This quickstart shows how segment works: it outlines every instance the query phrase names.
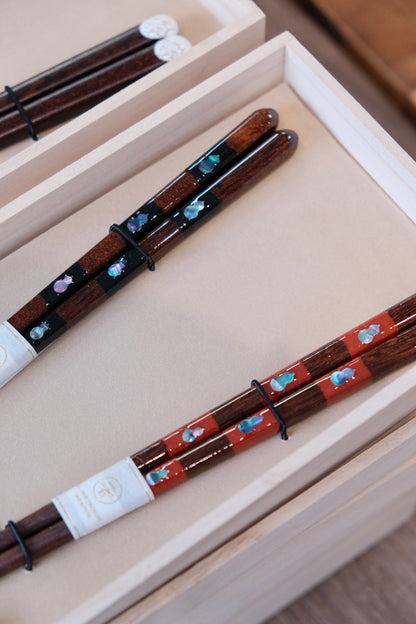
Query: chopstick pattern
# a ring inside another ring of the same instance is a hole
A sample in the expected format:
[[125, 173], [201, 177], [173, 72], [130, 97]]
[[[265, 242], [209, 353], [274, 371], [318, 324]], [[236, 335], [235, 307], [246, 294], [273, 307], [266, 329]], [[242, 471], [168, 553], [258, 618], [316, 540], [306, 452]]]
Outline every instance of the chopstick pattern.
[[[262, 381], [261, 385], [273, 403], [287, 395], [296, 391], [332, 370], [342, 366], [355, 357], [363, 354], [416, 324], [416, 294], [415, 294], [377, 315], [290, 365], [274, 373]], [[249, 388], [233, 398], [148, 446], [135, 456], [135, 461], [141, 469], [148, 470], [160, 463], [174, 457], [254, 412], [265, 407], [265, 403], [255, 388]]]
[[[288, 424], [294, 424], [308, 415], [334, 403], [368, 385], [380, 377], [394, 370], [416, 358], [416, 326], [377, 346], [370, 351], [345, 363], [342, 367], [328, 372], [313, 382], [274, 404], [279, 413]], [[159, 462], [156, 468], [146, 472], [146, 477], [155, 497], [207, 469], [213, 465], [256, 444], [280, 431], [280, 425], [269, 408], [265, 408], [234, 424], [215, 436], [200, 444], [193, 449], [166, 462]], [[140, 453], [132, 456], [133, 461], [143, 470]]]
[[[121, 228], [137, 241], [141, 240], [170, 214], [224, 173], [245, 154], [277, 127], [278, 115], [273, 109], [261, 109], [253, 113], [158, 192], [148, 201], [120, 224]], [[13, 315], [8, 321], [12, 325], [20, 332], [29, 329], [44, 315], [63, 302], [84, 284], [102, 270], [127, 249], [126, 241], [118, 233], [112, 232], [58, 276], [51, 283]]]
[[[315, 411], [340, 400], [375, 380], [416, 358], [416, 325], [412, 325], [406, 330], [373, 348], [369, 351], [347, 362], [341, 370], [333, 370], [296, 392], [277, 402], [275, 406], [289, 423], [294, 423]], [[155, 498], [180, 484], [229, 458], [246, 450], [277, 433], [281, 427], [270, 410], [265, 408], [235, 423], [196, 447], [166, 462], [161, 462], [149, 472], [140, 464], [139, 453], [130, 457], [143, 474]], [[57, 513], [50, 504], [18, 523], [20, 531], [27, 535], [26, 543], [32, 554], [36, 558], [73, 539], [63, 520], [57, 519]], [[0, 542], [2, 549], [0, 556], [0, 576], [26, 563], [21, 549], [13, 543], [13, 538], [10, 529], [6, 528], [0, 534]], [[49, 513], [51, 521], [49, 527], [45, 523]], [[29, 525], [34, 533], [29, 533]]]
[[[219, 208], [232, 199], [256, 178], [285, 161], [296, 150], [297, 136], [293, 131], [274, 132], [223, 175], [206, 189], [194, 197], [190, 203], [176, 211], [142, 239], [140, 244], [147, 254], [156, 259], [180, 241], [186, 233], [194, 230], [196, 226]], [[118, 288], [147, 264], [146, 258], [135, 248], [127, 248], [115, 261], [89, 281], [53, 311], [42, 317], [39, 324], [22, 332], [23, 337], [38, 354], [71, 325]]]

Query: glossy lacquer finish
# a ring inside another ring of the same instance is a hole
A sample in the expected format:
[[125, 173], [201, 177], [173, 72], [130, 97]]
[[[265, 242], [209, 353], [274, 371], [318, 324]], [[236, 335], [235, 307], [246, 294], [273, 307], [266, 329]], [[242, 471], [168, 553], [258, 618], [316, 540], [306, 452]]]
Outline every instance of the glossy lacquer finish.
[[[121, 229], [138, 242], [176, 210], [232, 167], [239, 159], [271, 133], [277, 127], [278, 115], [273, 109], [261, 109], [253, 113], [240, 124], [208, 150], [131, 215], [120, 224]], [[42, 316], [53, 310], [71, 296], [93, 277], [117, 260], [117, 255], [122, 255], [128, 246], [124, 238], [116, 232], [112, 232], [58, 276], [54, 280], [10, 318], [8, 322], [20, 332], [32, 329]]]
[[[275, 402], [311, 383], [315, 379], [341, 366], [354, 357], [365, 353], [416, 323], [416, 294], [372, 318], [292, 364], [274, 373], [260, 383], [271, 400]], [[137, 456], [137, 460], [144, 469], [149, 470], [154, 466], [191, 448], [204, 440], [256, 411], [265, 407], [265, 402], [257, 390], [251, 387], [207, 413], [179, 428], [141, 451]]]
[[[345, 362], [343, 366], [330, 371], [291, 395], [287, 396], [274, 405], [289, 425], [320, 409], [341, 399], [384, 375], [411, 361], [416, 359], [416, 326], [412, 326], [396, 336], [357, 357]], [[197, 446], [167, 461], [162, 460], [149, 471], [143, 461], [143, 451], [131, 456], [134, 462], [145, 476], [148, 484], [156, 497], [204, 471], [272, 436], [280, 430], [280, 425], [271, 410], [264, 408], [235, 423]], [[19, 522], [18, 524], [24, 534], [28, 536], [27, 542], [32, 551], [33, 556], [37, 557], [73, 538], [64, 522], [57, 517], [56, 509], [50, 504]], [[16, 545], [9, 529], [5, 529], [0, 535], [0, 544], [3, 552], [0, 556], [0, 574], [4, 574], [25, 563], [24, 555]], [[159, 443], [152, 449], [155, 454]], [[51, 523], [47, 527], [48, 517]]]
[[[63, 62], [12, 87], [14, 92], [22, 104], [39, 97], [86, 74], [150, 44], [151, 40], [140, 33], [139, 28], [136, 26]], [[0, 116], [14, 109], [14, 105], [6, 91], [0, 94]]]
[[[144, 238], [141, 243], [146, 250], [156, 256], [204, 219], [214, 210], [237, 195], [245, 186], [284, 161], [291, 156], [297, 145], [297, 135], [292, 131], [270, 132], [266, 131], [267, 137], [250, 151], [244, 154], [241, 160], [228, 171], [195, 197], [192, 202], [173, 212], [172, 216]], [[130, 250], [132, 255], [115, 263], [118, 267], [109, 273], [109, 269], [90, 281], [40, 323], [47, 327], [45, 333], [52, 329], [51, 336], [62, 331], [63, 326], [73, 321], [82, 313], [97, 303], [112, 287], [117, 285], [117, 278], [125, 279], [128, 273], [144, 263], [143, 257], [135, 250]], [[36, 513], [25, 518], [18, 523], [18, 527], [35, 555], [46, 552], [53, 543], [60, 544], [72, 539], [71, 535], [52, 504], [48, 504]], [[0, 557], [0, 571], [6, 572], [21, 564], [23, 555], [19, 548], [15, 546], [15, 539], [9, 527], [0, 533], [0, 550], [4, 550], [4, 557]], [[277, 120], [276, 115], [267, 110], [262, 117], [266, 127]], [[241, 128], [234, 136], [233, 146], [237, 149], [242, 149]], [[258, 133], [250, 131], [251, 140]], [[29, 333], [28, 338], [32, 340]]]
[[[357, 391], [383, 375], [396, 369], [404, 364], [416, 359], [416, 327], [412, 327], [396, 337], [389, 340], [370, 351], [345, 363], [345, 365], [324, 375], [305, 387], [275, 404], [280, 416], [289, 424], [302, 420], [305, 416], [336, 402]], [[227, 428], [217, 435], [201, 443], [195, 448], [177, 457], [160, 464], [151, 471], [146, 472], [146, 478], [155, 496], [157, 496], [205, 470], [249, 448], [280, 431], [280, 425], [272, 412], [267, 408], [257, 412]]]
[[[152, 47], [144, 48], [69, 83], [26, 104], [25, 110], [38, 131], [47, 128], [52, 124], [64, 119], [74, 111], [80, 112], [89, 106], [93, 105], [134, 81], [152, 71], [165, 62], [155, 56]], [[0, 140], [8, 139], [13, 136], [27, 132], [27, 124], [18, 110], [14, 109], [0, 118]]]
[[[296, 135], [291, 131], [274, 132], [245, 156], [222, 176], [193, 198], [192, 202], [175, 211], [157, 227], [141, 240], [142, 249], [156, 260], [183, 239], [184, 235], [194, 231], [197, 226], [221, 207], [236, 197], [244, 188], [272, 168], [285, 161], [295, 151], [297, 140]], [[38, 354], [71, 325], [125, 283], [131, 277], [147, 267], [147, 260], [139, 250], [130, 247], [117, 257], [111, 265], [99, 273], [53, 311], [42, 316], [37, 325], [20, 332]]]

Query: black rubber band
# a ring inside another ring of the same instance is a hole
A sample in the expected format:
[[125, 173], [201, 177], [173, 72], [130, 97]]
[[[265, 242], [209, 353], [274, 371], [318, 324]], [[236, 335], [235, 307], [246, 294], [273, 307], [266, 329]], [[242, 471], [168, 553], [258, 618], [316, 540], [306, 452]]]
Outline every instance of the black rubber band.
[[33, 566], [32, 556], [30, 551], [23, 538], [16, 524], [12, 521], [8, 521], [5, 527], [10, 527], [11, 531], [13, 532], [14, 536], [24, 555], [26, 562], [25, 567], [28, 571], [32, 570]]
[[11, 87], [5, 85], [4, 89], [8, 94], [10, 98], [19, 112], [23, 120], [24, 120], [28, 127], [31, 138], [35, 141], [39, 140], [38, 139], [33, 123], [28, 114], [15, 93]]
[[284, 441], [288, 439], [286, 423], [284, 421], [281, 417], [276, 407], [275, 407], [262, 386], [257, 380], [252, 380], [250, 385], [258, 391], [268, 407], [272, 412], [280, 425], [281, 431], [281, 437]]
[[149, 271], [155, 271], [155, 264], [153, 258], [130, 236], [117, 225], [113, 224], [109, 229], [110, 232], [114, 231], [118, 233], [124, 240], [134, 248], [146, 259]]

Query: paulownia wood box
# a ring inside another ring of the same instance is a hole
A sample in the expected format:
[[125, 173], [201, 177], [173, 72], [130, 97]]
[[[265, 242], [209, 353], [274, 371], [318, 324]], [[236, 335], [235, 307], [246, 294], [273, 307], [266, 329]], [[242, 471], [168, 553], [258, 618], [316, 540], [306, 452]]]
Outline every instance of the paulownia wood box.
[[[26, 192], [147, 115], [264, 42], [265, 16], [252, 0], [151, 0], [120, 0], [116, 3], [106, 0], [73, 0], [70, 4], [62, 0], [40, 0], [34, 3], [26, 0], [9, 1], [2, 7], [3, 17], [0, 26], [0, 74], [3, 84], [12, 86], [38, 73], [138, 24], [151, 15], [167, 13], [177, 20], [180, 34], [188, 38], [193, 47], [185, 53], [127, 87], [88, 111], [47, 134], [40, 134], [41, 141], [35, 142], [28, 138], [0, 151], [0, 224], [3, 240], [11, 239], [0, 252], [1, 256], [11, 251], [17, 233], [9, 219], [29, 201]], [[38, 233], [58, 222], [65, 213], [52, 210], [43, 219], [31, 224]], [[27, 241], [27, 225], [19, 227], [20, 233], [17, 241], [19, 245]]]
[[[414, 292], [416, 182], [413, 162], [289, 33], [276, 38], [114, 137], [31, 191], [31, 203], [15, 213], [15, 226], [30, 214], [32, 223], [54, 206], [65, 217], [68, 205], [82, 209], [4, 258], [0, 263], [1, 315], [5, 318], [106, 233], [107, 225], [121, 220], [254, 109], [270, 105], [280, 111], [280, 127], [291, 127], [299, 133], [299, 147], [292, 160], [268, 176], [159, 262], [155, 272], [141, 275], [67, 333], [2, 390], [1, 522], [22, 517], [59, 493], [246, 388], [253, 377], [262, 378]], [[415, 421], [402, 422], [416, 404], [416, 366], [412, 364], [292, 428], [288, 443], [274, 438], [220, 466], [103, 529], [44, 558], [30, 575], [18, 570], [0, 583], [0, 604], [5, 622], [106, 622], [192, 565], [199, 565], [179, 589], [171, 585], [157, 593], [142, 603], [141, 622], [181, 621], [204, 622], [215, 604], [218, 622], [257, 622], [365, 547], [409, 515], [416, 499], [408, 483], [414, 473]], [[268, 570], [283, 569], [289, 560], [287, 592], [261, 607]], [[278, 527], [286, 531], [285, 560], [264, 557], [281, 545]], [[255, 552], [259, 566], [252, 584], [247, 581]], [[256, 550], [257, 533], [243, 532], [252, 524], [265, 539]], [[251, 609], [244, 608], [250, 585]], [[328, 549], [321, 549], [324, 534], [328, 534]], [[385, 438], [362, 453], [379, 435]], [[377, 520], [377, 530], [365, 527]], [[221, 575], [209, 576], [215, 567]]]

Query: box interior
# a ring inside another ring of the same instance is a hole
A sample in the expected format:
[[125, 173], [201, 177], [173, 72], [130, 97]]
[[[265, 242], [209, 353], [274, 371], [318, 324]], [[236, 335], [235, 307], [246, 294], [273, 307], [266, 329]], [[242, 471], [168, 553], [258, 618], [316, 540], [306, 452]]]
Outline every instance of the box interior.
[[[262, 180], [159, 262], [155, 272], [142, 274], [68, 332], [1, 391], [0, 408], [7, 425], [3, 430], [1, 522], [23, 517], [61, 492], [245, 389], [253, 378], [261, 379], [414, 292], [415, 225], [334, 137], [287, 84], [277, 79], [275, 86], [241, 106], [201, 133], [4, 259], [0, 264], [1, 314], [6, 319], [28, 299], [105, 234], [110, 223], [121, 221], [207, 148], [258, 107], [275, 107], [280, 116], [279, 128], [293, 128], [299, 135], [299, 148], [291, 160]], [[18, 571], [1, 580], [0, 597], [4, 619], [15, 622], [54, 622], [89, 600], [104, 587], [109, 587], [108, 600], [123, 591], [116, 580], [135, 566], [133, 576], [140, 597], [300, 489], [316, 474], [343, 459], [338, 442], [375, 407], [384, 405], [386, 391], [415, 373], [415, 365], [411, 365], [291, 428], [288, 443], [274, 438], [166, 494], [154, 503], [73, 544], [68, 545], [41, 559], [32, 575]], [[356, 451], [377, 428], [370, 422], [353, 444]], [[389, 415], [392, 422], [399, 415], [393, 408]], [[249, 509], [241, 507], [245, 497]]]

